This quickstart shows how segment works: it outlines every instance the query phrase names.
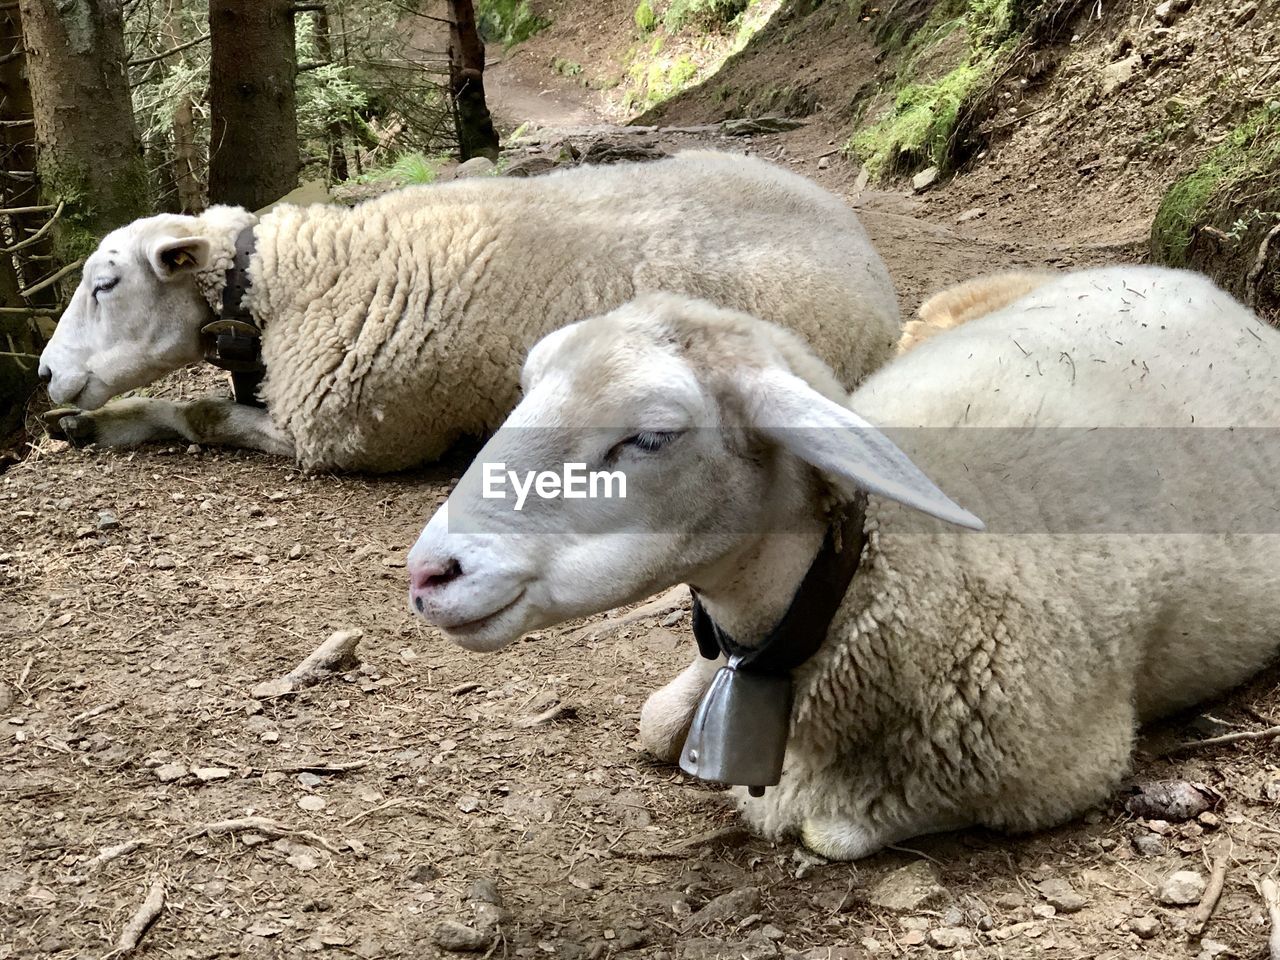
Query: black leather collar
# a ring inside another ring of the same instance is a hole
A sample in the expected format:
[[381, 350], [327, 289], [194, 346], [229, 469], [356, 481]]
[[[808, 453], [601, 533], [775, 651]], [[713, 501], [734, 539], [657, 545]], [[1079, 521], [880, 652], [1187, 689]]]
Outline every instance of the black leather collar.
[[702, 656], [710, 660], [725, 655], [743, 672], [786, 676], [814, 656], [824, 641], [832, 621], [859, 566], [866, 541], [865, 529], [866, 494], [859, 492], [832, 522], [821, 547], [781, 619], [758, 646], [742, 646], [714, 622], [703, 606], [697, 592], [693, 592], [693, 632]]
[[259, 407], [266, 406], [256, 394], [267, 370], [261, 359], [261, 329], [245, 302], [251, 283], [248, 272], [249, 262], [256, 245], [254, 229], [250, 226], [241, 231], [236, 238], [233, 262], [226, 274], [221, 304], [214, 319], [201, 328], [206, 361], [231, 373], [236, 403]]

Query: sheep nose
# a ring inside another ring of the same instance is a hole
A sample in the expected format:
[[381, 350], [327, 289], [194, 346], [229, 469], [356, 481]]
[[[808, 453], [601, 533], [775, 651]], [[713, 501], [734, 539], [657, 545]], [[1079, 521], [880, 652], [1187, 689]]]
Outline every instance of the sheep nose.
[[425, 612], [426, 603], [432, 593], [439, 590], [449, 583], [460, 578], [464, 575], [461, 565], [455, 557], [442, 560], [435, 560], [410, 566], [410, 598], [414, 607], [420, 614]]
[[53, 375], [53, 371], [48, 365], [41, 363], [38, 369], [38, 375], [41, 382], [47, 385], [51, 382]]

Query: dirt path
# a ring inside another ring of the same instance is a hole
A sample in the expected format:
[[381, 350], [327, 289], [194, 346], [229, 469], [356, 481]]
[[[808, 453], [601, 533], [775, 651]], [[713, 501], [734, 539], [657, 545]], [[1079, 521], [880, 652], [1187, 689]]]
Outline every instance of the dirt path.
[[[821, 863], [790, 844], [772, 845], [731, 832], [706, 845], [695, 839], [736, 822], [717, 794], [640, 755], [634, 736], [640, 703], [692, 656], [686, 612], [545, 631], [496, 656], [467, 655], [409, 616], [404, 606], [404, 552], [463, 466], [462, 460], [393, 478], [307, 477], [282, 461], [241, 453], [152, 448], [122, 455], [50, 444], [0, 479], [0, 957], [102, 957], [157, 879], [167, 898], [142, 955], [160, 957], [432, 957], [439, 923], [453, 920], [487, 933], [479, 949], [500, 957], [834, 958], [917, 956], [1095, 958], [1198, 956], [1200, 938], [1187, 936], [1190, 908], [1158, 905], [1152, 890], [1179, 868], [1207, 874], [1206, 857], [1228, 855], [1227, 890], [1206, 935], [1244, 958], [1262, 958], [1266, 927], [1252, 882], [1275, 868], [1280, 779], [1266, 743], [1139, 765], [1141, 777], [1190, 777], [1223, 791], [1218, 814], [1181, 824], [1131, 822], [1118, 799], [1073, 825], [1025, 839], [968, 832], [927, 839], [854, 865]], [[786, 137], [710, 142], [794, 163], [855, 203], [884, 254], [909, 310], [934, 287], [996, 267], [1112, 259], [1125, 249], [1050, 244], [1032, 231], [930, 222], [916, 198], [853, 189], [853, 172], [841, 163], [817, 166], [826, 140], [810, 130]], [[336, 628], [362, 628], [363, 669], [290, 698], [253, 700], [254, 684], [286, 672]], [[1214, 711], [1222, 721], [1249, 727], [1280, 715], [1273, 676]], [[494, 104], [546, 106], [540, 124], [575, 125], [586, 108], [497, 82]], [[1084, 901], [1079, 913], [1056, 912], [1036, 884], [1064, 880]], [[249, 815], [275, 821], [211, 835], [205, 825]], [[559, 719], [531, 726], [530, 719], [558, 704], [569, 709]], [[907, 899], [905, 910], [887, 907], [884, 883]], [[650, 139], [670, 147], [693, 142], [688, 136], [656, 134]], [[202, 376], [177, 378], [177, 389], [196, 389]], [[104, 850], [137, 845], [96, 866]], [[938, 885], [915, 897], [921, 874]], [[1165, 736], [1192, 735], [1178, 723]]]

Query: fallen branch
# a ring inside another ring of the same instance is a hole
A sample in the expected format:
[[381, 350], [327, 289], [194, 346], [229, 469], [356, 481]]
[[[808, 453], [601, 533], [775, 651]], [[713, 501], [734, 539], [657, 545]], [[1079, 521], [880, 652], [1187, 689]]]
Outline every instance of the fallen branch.
[[129, 840], [114, 846], [103, 848], [98, 855], [84, 864], [85, 868], [91, 872], [111, 861], [127, 855], [145, 845], [145, 841], [137, 840]]
[[203, 835], [218, 836], [252, 831], [276, 838], [299, 837], [338, 855], [343, 852], [343, 848], [313, 832], [291, 828], [265, 817], [250, 816], [236, 819], [213, 822], [200, 826], [182, 837], [183, 842]]
[[294, 774], [307, 772], [324, 775], [343, 773], [363, 768], [369, 764], [370, 760], [362, 760], [342, 763], [327, 763], [319, 762], [278, 767], [262, 768], [263, 773], [279, 773]]
[[1270, 960], [1280, 960], [1280, 886], [1271, 877], [1262, 879], [1260, 886], [1260, 891], [1267, 910], [1272, 928], [1269, 940]]
[[531, 728], [547, 724], [560, 719], [571, 719], [577, 717], [577, 707], [571, 704], [558, 704], [539, 714], [525, 717], [515, 720], [512, 725], [518, 728]]
[[704, 847], [720, 845], [729, 847], [737, 846], [751, 838], [749, 831], [741, 825], [729, 825], [678, 842], [665, 849], [659, 850], [643, 850], [624, 855], [639, 859], [674, 859], [687, 857], [691, 851]]
[[1220, 852], [1215, 860], [1209, 882], [1203, 895], [1192, 916], [1187, 928], [1188, 936], [1198, 937], [1203, 931], [1214, 911], [1223, 891], [1230, 858], [1226, 852]]
[[394, 798], [353, 816], [341, 824], [341, 828], [345, 829], [374, 814], [392, 808], [406, 806], [416, 806], [434, 810], [434, 806], [428, 801], [415, 797], [400, 797]]
[[147, 896], [138, 910], [122, 930], [114, 949], [104, 956], [104, 960], [125, 955], [131, 952], [137, 947], [143, 936], [162, 911], [165, 903], [165, 890], [163, 880], [157, 879], [152, 884]]
[[83, 722], [103, 714], [120, 706], [123, 701], [119, 700], [115, 700], [98, 706], [77, 715], [70, 721], [70, 725], [73, 727]]
[[356, 668], [360, 662], [355, 649], [364, 634], [360, 629], [337, 630], [318, 648], [289, 673], [283, 677], [258, 684], [251, 693], [255, 699], [266, 699], [290, 695], [302, 689]]
[[1252, 307], [1257, 307], [1258, 291], [1258, 285], [1267, 263], [1271, 242], [1280, 232], [1280, 223], [1278, 221], [1264, 237], [1260, 244], [1253, 264], [1246, 277], [1247, 302]]
[[1166, 757], [1203, 748], [1223, 745], [1240, 742], [1272, 739], [1280, 736], [1280, 725], [1265, 730], [1257, 731], [1243, 731], [1200, 740], [1189, 741], [1178, 744], [1158, 756]]

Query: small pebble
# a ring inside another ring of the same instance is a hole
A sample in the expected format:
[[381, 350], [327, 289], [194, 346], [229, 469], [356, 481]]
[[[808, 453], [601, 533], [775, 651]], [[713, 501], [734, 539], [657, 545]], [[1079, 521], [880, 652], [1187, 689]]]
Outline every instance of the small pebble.
[[1202, 875], [1195, 871], [1177, 871], [1169, 876], [1161, 885], [1156, 896], [1157, 900], [1163, 904], [1179, 906], [1198, 903], [1205, 890], [1206, 883]]
[[1141, 939], [1146, 940], [1153, 938], [1159, 930], [1160, 922], [1157, 918], [1149, 916], [1131, 918], [1127, 923], [1127, 928]]
[[455, 921], [443, 921], [436, 926], [432, 934], [432, 939], [436, 946], [451, 952], [478, 952], [488, 948], [491, 938], [480, 931]]

